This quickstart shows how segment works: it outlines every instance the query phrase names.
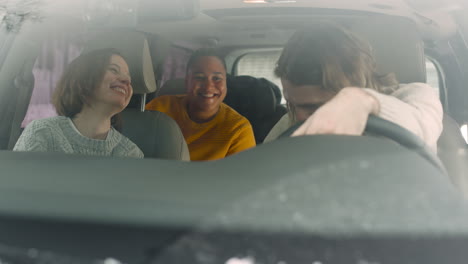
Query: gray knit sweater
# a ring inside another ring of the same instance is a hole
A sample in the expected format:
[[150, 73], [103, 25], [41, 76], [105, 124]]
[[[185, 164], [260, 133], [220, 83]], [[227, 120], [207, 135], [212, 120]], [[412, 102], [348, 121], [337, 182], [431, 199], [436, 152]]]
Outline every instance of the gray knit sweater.
[[27, 151], [50, 152], [61, 152], [71, 154], [79, 154], [105, 156], [128, 157], [143, 158], [143, 152], [132, 142], [113, 128], [109, 132], [105, 140], [92, 139], [81, 135], [74, 125], [70, 118], [62, 116], [47, 118], [33, 121], [27, 126], [18, 140], [13, 151]]

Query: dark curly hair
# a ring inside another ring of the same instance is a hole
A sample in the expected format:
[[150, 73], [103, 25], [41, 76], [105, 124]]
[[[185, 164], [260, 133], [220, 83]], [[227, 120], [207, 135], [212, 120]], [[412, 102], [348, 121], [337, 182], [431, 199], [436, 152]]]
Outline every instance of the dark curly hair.
[[186, 70], [187, 74], [191, 68], [200, 58], [205, 57], [216, 57], [223, 65], [225, 71], [227, 71], [226, 63], [225, 62], [223, 58], [216, 49], [210, 48], [202, 48], [197, 50], [193, 53], [192, 54], [187, 63]]

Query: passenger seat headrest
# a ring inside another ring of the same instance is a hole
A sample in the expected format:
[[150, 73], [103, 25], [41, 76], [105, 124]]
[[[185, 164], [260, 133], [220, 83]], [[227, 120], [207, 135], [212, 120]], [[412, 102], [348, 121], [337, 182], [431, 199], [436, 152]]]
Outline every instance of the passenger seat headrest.
[[134, 90], [134, 94], [142, 94], [155, 92], [157, 88], [154, 73], [148, 42], [146, 36], [140, 32], [120, 31], [114, 32], [100, 32], [90, 39], [84, 48], [83, 53], [89, 52], [94, 50], [106, 48], [115, 48], [124, 56], [129, 66], [132, 80], [132, 86]]
[[260, 119], [270, 114], [275, 112], [277, 101], [274, 89], [277, 88], [275, 84], [263, 78], [257, 78], [249, 76], [228, 76], [227, 81], [228, 92], [224, 102], [233, 108], [248, 119], [250, 120], [255, 119]]
[[185, 84], [185, 80], [184, 78], [180, 78], [178, 79], [174, 79], [166, 81], [161, 87], [158, 91], [157, 96], [170, 95], [186, 94]]
[[359, 36], [369, 41], [373, 49], [379, 73], [385, 74], [388, 73], [395, 73], [399, 83], [426, 82], [426, 72], [424, 48], [424, 43], [415, 24], [409, 20], [404, 18], [386, 17], [371, 18], [367, 17], [352, 25], [350, 29]]
[[[235, 76], [227, 75], [227, 94], [224, 102], [249, 120], [262, 118], [276, 111], [276, 107], [281, 101], [281, 93], [279, 88], [273, 83], [263, 78], [257, 78], [249, 76]], [[175, 79], [166, 81], [158, 92], [157, 96], [183, 94], [186, 94], [184, 79]]]

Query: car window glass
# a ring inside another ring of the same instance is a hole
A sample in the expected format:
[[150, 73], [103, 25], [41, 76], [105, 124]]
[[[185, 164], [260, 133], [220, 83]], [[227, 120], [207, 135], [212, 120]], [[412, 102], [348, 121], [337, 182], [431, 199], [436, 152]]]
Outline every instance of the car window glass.
[[[274, 75], [274, 68], [278, 60], [282, 50], [277, 50], [275, 51], [264, 51], [247, 53], [241, 57], [236, 64], [235, 69], [236, 75], [247, 75], [259, 78], [264, 78], [276, 84], [282, 91], [282, 87], [280, 79]], [[285, 100], [283, 96], [281, 103], [284, 104], [287, 102]]]
[[10, 37], [11, 33], [12, 32], [9, 32], [6, 28], [4, 24], [0, 25], [0, 49], [2, 49], [3, 48], [6, 41], [9, 35]]
[[437, 91], [440, 95], [439, 84], [440, 86], [439, 79], [439, 70], [434, 62], [430, 59], [426, 58], [426, 72], [427, 80], [426, 82], [432, 87], [437, 90]]
[[462, 126], [461, 129], [462, 135], [465, 140], [467, 143], [468, 145], [468, 124], [466, 124]]
[[16, 35], [19, 26], [15, 27], [10, 20], [10, 23], [5, 13], [0, 11], [0, 51], [2, 55], [0, 57], [0, 68], [3, 64], [9, 49]]
[[193, 50], [186, 48], [173, 45], [170, 49], [169, 53], [165, 59], [163, 66], [163, 71], [161, 81], [162, 86], [166, 81], [181, 78], [185, 78], [186, 70], [186, 65], [190, 57], [193, 52]]
[[41, 52], [36, 60], [33, 70], [35, 81], [31, 98], [26, 115], [21, 125], [23, 128], [32, 121], [37, 119], [55, 116], [57, 115], [54, 107], [51, 102], [52, 94], [66, 66], [74, 59], [80, 55], [84, 45], [84, 35], [74, 33], [58, 33], [52, 36], [43, 43]]
[[[281, 49], [276, 51], [269, 51], [251, 52], [244, 55], [239, 58], [235, 66], [235, 71], [236, 75], [248, 75], [256, 77], [262, 77], [267, 79], [275, 83], [282, 91], [282, 87], [280, 79], [275, 76], [273, 71], [277, 61], [281, 53]], [[439, 93], [439, 71], [435, 63], [429, 59], [426, 59], [426, 65], [427, 83], [432, 87]], [[285, 99], [283, 98], [281, 103], [285, 104]]]
[[[442, 91], [440, 85], [443, 85], [440, 81], [439, 77], [442, 76], [443, 72], [441, 70], [438, 66], [432, 59], [426, 58], [426, 64], [427, 84], [428, 84], [435, 89], [436, 89], [441, 98], [443, 98], [443, 89]], [[465, 124], [460, 127], [461, 134], [467, 143], [468, 145], [468, 125]]]

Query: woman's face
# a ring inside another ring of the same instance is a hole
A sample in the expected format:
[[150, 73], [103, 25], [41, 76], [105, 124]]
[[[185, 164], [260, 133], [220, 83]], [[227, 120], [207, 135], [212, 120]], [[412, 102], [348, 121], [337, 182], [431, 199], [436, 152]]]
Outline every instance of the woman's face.
[[281, 80], [283, 88], [284, 97], [292, 107], [292, 112], [293, 110], [297, 121], [304, 121], [310, 116], [321, 106], [328, 101], [334, 97], [335, 93], [329, 91], [323, 90], [321, 86], [317, 85], [296, 85], [292, 83], [286, 79], [282, 78]]
[[96, 90], [94, 94], [94, 98], [92, 100], [92, 104], [98, 104], [106, 107], [110, 107], [117, 112], [122, 111], [128, 104], [133, 93], [128, 65], [122, 57], [118, 55], [111, 55], [110, 62], [106, 69], [103, 79], [101, 83]]
[[226, 85], [226, 72], [223, 64], [217, 57], [207, 56], [198, 59], [191, 67], [186, 78], [186, 82], [187, 98], [191, 107], [192, 107], [199, 111], [210, 112], [216, 113], [218, 110], [226, 95], [227, 90]]

